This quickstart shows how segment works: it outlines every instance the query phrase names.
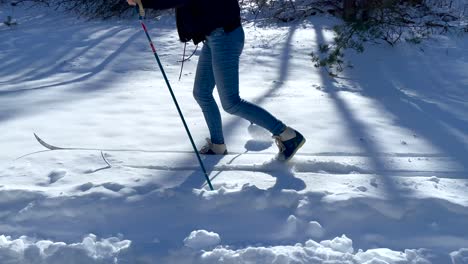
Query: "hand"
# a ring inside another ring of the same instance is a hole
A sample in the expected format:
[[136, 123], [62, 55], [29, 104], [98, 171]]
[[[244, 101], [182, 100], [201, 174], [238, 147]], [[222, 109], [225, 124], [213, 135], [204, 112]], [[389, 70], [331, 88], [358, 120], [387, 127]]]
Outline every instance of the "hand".
[[127, 3], [131, 6], [136, 6], [137, 4], [135, 0], [127, 0]]

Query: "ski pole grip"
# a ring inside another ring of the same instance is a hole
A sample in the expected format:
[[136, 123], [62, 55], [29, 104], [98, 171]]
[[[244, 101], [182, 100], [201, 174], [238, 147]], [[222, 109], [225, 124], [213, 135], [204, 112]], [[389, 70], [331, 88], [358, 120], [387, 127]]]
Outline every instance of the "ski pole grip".
[[141, 0], [135, 0], [135, 2], [138, 6], [138, 10], [140, 17], [144, 18], [145, 16], [145, 11], [142, 3]]

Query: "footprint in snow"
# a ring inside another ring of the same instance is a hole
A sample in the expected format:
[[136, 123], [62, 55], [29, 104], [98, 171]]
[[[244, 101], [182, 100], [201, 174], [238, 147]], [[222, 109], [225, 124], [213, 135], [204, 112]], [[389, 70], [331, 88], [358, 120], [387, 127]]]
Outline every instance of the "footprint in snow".
[[103, 183], [102, 186], [107, 189], [115, 192], [118, 192], [126, 186], [123, 186], [123, 185], [116, 183], [109, 182], [107, 183]]
[[52, 184], [56, 182], [62, 178], [67, 174], [67, 171], [59, 169], [51, 171], [48, 175], [49, 180], [49, 184]]
[[359, 186], [355, 188], [356, 191], [365, 192], [368, 190], [365, 186]]
[[83, 184], [75, 188], [80, 191], [85, 192], [89, 190], [94, 187], [94, 184], [90, 182]]
[[95, 187], [97, 187], [101, 186], [104, 188], [114, 192], [119, 192], [126, 186], [121, 185], [121, 184], [109, 182], [97, 185], [92, 184], [94, 183], [89, 182], [78, 186], [74, 189], [84, 192], [85, 192]]

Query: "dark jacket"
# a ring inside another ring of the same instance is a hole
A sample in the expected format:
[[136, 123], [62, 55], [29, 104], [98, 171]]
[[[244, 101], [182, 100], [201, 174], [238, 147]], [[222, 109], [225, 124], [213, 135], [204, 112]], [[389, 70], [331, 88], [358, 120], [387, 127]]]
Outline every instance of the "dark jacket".
[[174, 8], [176, 9], [176, 17], [177, 27], [180, 39], [183, 42], [187, 42], [191, 40], [196, 44], [204, 40], [214, 29], [222, 27], [228, 32], [232, 31], [241, 25], [240, 14], [240, 8], [237, 0], [142, 0], [142, 3], [145, 8], [160, 9], [158, 10]]

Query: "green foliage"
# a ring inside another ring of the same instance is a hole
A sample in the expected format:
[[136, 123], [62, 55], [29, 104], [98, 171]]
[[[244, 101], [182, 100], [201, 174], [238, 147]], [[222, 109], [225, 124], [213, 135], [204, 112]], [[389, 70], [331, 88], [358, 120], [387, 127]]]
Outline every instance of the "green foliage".
[[419, 44], [424, 40], [434, 34], [443, 34], [452, 29], [463, 31], [463, 29], [456, 29], [451, 22], [457, 19], [464, 19], [443, 13], [436, 13], [431, 10], [429, 6], [422, 5], [412, 5], [405, 3], [399, 3], [388, 6], [374, 9], [367, 15], [365, 20], [355, 20], [346, 22], [333, 28], [335, 36], [331, 44], [319, 44], [318, 51], [310, 54], [315, 67], [324, 68], [331, 76], [335, 77], [345, 69], [344, 62], [344, 54], [346, 50], [353, 50], [359, 53], [364, 52], [364, 45], [369, 42], [376, 43], [386, 43], [393, 46], [402, 41], [414, 44]]
[[369, 38], [368, 34], [374, 33], [367, 26], [362, 23], [351, 23], [347, 24], [341, 25], [333, 27], [335, 34], [332, 44], [319, 44], [318, 53], [311, 52], [312, 59], [314, 66], [324, 68], [328, 71], [329, 75], [335, 77], [344, 70], [344, 50], [348, 49], [352, 49], [360, 53], [364, 52], [364, 47], [363, 43], [367, 41]]

